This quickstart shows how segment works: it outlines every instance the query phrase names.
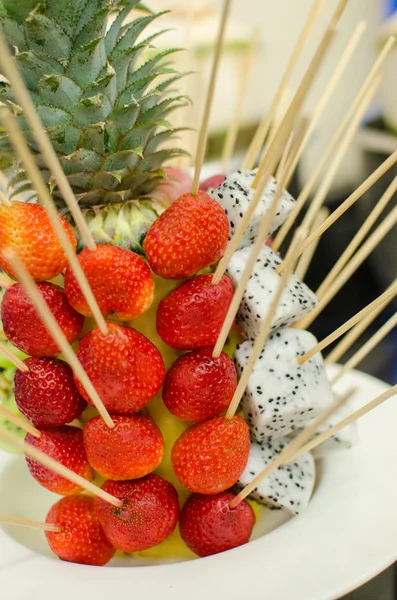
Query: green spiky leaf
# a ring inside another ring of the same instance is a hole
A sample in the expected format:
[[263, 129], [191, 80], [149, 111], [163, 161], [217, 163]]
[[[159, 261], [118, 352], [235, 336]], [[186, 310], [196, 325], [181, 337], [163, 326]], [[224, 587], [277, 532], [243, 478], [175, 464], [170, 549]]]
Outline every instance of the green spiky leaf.
[[69, 36], [52, 20], [43, 15], [35, 13], [26, 21], [25, 28], [25, 36], [27, 45], [37, 56], [50, 57], [57, 60], [69, 58], [72, 47], [72, 42]]

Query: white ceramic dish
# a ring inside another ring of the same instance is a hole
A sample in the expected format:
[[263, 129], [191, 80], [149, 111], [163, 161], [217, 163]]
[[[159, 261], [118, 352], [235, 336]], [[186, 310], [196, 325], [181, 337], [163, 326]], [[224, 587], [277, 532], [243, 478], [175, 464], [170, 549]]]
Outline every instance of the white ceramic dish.
[[[91, 597], [96, 600], [123, 597], [169, 600], [227, 598], [232, 600], [252, 596], [277, 600], [334, 600], [369, 580], [397, 559], [397, 437], [394, 432], [397, 421], [397, 403], [392, 399], [360, 421], [360, 442], [354, 449], [328, 457], [318, 464], [318, 483], [309, 507], [302, 515], [286, 521], [280, 513], [266, 511], [256, 533], [260, 534], [284, 522], [281, 526], [247, 545], [214, 557], [173, 564], [124, 568], [120, 560], [113, 565], [120, 568], [96, 568], [69, 564], [50, 558], [43, 533], [14, 527], [0, 529], [0, 597], [9, 600], [27, 600], [33, 598], [44, 600], [81, 600]], [[42, 490], [28, 475], [22, 458], [0, 454], [0, 512], [29, 518], [42, 519], [50, 505], [55, 501], [55, 496]], [[340, 390], [356, 384], [358, 390], [355, 400], [358, 407], [387, 389], [387, 385], [362, 373], [354, 372], [343, 379]]]

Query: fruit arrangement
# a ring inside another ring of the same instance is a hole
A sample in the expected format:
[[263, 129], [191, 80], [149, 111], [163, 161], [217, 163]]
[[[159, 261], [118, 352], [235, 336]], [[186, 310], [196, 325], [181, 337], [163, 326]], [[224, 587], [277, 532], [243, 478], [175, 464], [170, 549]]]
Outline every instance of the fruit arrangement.
[[[316, 447], [316, 455], [354, 443], [354, 427], [333, 433], [346, 414], [342, 399], [337, 402], [325, 369], [317, 340], [301, 325], [323, 302], [292, 270], [305, 242], [300, 229], [284, 262], [269, 239], [288, 222], [298, 204], [285, 189], [284, 171], [272, 178], [289, 133], [280, 126], [278, 155], [276, 149], [259, 164], [199, 183], [200, 165], [193, 178], [163, 164], [183, 151], [161, 147], [175, 132], [164, 117], [184, 99], [179, 96], [162, 97], [179, 75], [161, 63], [165, 53], [156, 54], [139, 64], [138, 55], [150, 49], [153, 36], [140, 42], [141, 31], [159, 16], [148, 13], [125, 25], [125, 19], [133, 8], [144, 9], [137, 0], [122, 3], [72, 1], [67, 16], [54, 0], [31, 7], [27, 1], [18, 11], [11, 1], [5, 0], [0, 25], [10, 44], [17, 47], [16, 60], [63, 170], [63, 184], [72, 188], [88, 227], [79, 228], [57, 178], [49, 171], [47, 154], [28, 132], [29, 106], [22, 103], [12, 71], [2, 89], [5, 104], [20, 101], [21, 122], [37, 167], [32, 167], [18, 142], [13, 116], [5, 113], [5, 128], [0, 134], [0, 156], [3, 167], [13, 162], [10, 145], [14, 144], [20, 157], [10, 184], [16, 193], [29, 189], [37, 168], [53, 193], [48, 205], [58, 207], [58, 215], [37, 202], [4, 201], [0, 206], [1, 319], [6, 340], [1, 346], [17, 367], [1, 374], [0, 439], [22, 446], [31, 475], [43, 488], [62, 496], [46, 516], [46, 534], [50, 548], [62, 560], [102, 567], [118, 552], [141, 553], [177, 536], [194, 555], [207, 556], [248, 543], [261, 505], [298, 514], [307, 506], [315, 485], [315, 461], [304, 445], [319, 431], [329, 439]], [[378, 299], [376, 306], [385, 305], [396, 293], [395, 285]], [[372, 312], [372, 305], [348, 324], [352, 326]], [[68, 239], [57, 235], [54, 218]], [[154, 81], [161, 75], [171, 75], [163, 82]]]

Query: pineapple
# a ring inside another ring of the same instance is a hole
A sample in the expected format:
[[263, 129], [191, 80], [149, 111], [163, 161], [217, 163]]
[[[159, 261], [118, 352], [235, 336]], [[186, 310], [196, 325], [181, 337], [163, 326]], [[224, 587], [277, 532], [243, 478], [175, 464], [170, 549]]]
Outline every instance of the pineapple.
[[[180, 49], [174, 48], [158, 53], [151, 44], [162, 31], [143, 39], [141, 35], [146, 27], [164, 13], [153, 14], [137, 0], [0, 0], [0, 27], [13, 50], [23, 77], [96, 242], [116, 244], [142, 253], [142, 241], [151, 224], [165, 208], [163, 202], [150, 197], [163, 175], [162, 167], [165, 162], [175, 157], [188, 154], [178, 148], [164, 147], [178, 132], [166, 118], [172, 111], [189, 101], [186, 97], [178, 94], [170, 87], [184, 75], [177, 72], [165, 61]], [[60, 213], [68, 219], [68, 213], [61, 195], [28, 129], [21, 110], [5, 80], [0, 86], [0, 101], [12, 107], [26, 133], [31, 149], [37, 156], [37, 162], [51, 191]], [[29, 190], [30, 184], [20, 164], [14, 159], [5, 133], [0, 130], [0, 169], [13, 168], [10, 190], [12, 195]], [[129, 21], [131, 10], [139, 10], [137, 19]]]

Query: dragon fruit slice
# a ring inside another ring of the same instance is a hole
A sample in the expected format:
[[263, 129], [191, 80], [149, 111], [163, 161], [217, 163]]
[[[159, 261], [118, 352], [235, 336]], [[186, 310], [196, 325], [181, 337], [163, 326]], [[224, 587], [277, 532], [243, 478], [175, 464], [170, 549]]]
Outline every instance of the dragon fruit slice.
[[[251, 498], [271, 508], [284, 509], [294, 514], [302, 512], [308, 504], [313, 491], [315, 480], [315, 466], [313, 457], [309, 452], [297, 458], [293, 463], [279, 468], [261, 482], [257, 488], [250, 494]], [[239, 489], [244, 487], [278, 455], [289, 442], [288, 438], [281, 438], [267, 444], [252, 442], [247, 465], [236, 485]]]
[[[296, 360], [317, 343], [316, 339], [310, 332], [289, 328], [272, 333], [265, 345], [250, 377], [243, 398], [242, 405], [245, 417], [250, 427], [252, 437], [258, 442], [267, 441], [287, 435], [296, 429], [305, 427], [334, 402], [334, 396], [326, 374], [321, 354], [317, 354], [300, 366]], [[238, 374], [241, 375], [251, 353], [253, 344], [249, 342], [245, 342], [236, 349], [235, 360]]]
[[[264, 246], [260, 252], [257, 259], [238, 312], [237, 319], [247, 340], [254, 341], [259, 333], [261, 321], [267, 314], [280, 281], [280, 277], [274, 270], [283, 262], [278, 255], [271, 250], [268, 246]], [[294, 275], [291, 275], [283, 294], [273, 321], [273, 330], [284, 327], [296, 321], [301, 317], [309, 312], [316, 306], [318, 299], [312, 291]], [[245, 248], [234, 253], [231, 259], [227, 272], [234, 285], [237, 286], [249, 258], [251, 249]]]
[[[246, 212], [250, 203], [254, 199], [255, 191], [251, 187], [256, 176], [257, 170], [250, 171], [237, 171], [227, 176], [221, 185], [215, 189], [208, 189], [207, 191], [213, 199], [219, 202], [224, 209], [229, 220], [230, 226], [230, 237], [234, 234], [239, 223], [243, 216]], [[260, 224], [264, 216], [269, 209], [277, 187], [277, 183], [275, 179], [271, 178], [260, 200], [251, 220], [249, 227], [247, 228], [239, 246], [240, 249], [249, 246], [254, 242], [259, 230]], [[289, 193], [285, 191], [281, 196], [278, 207], [277, 212], [268, 235], [276, 231], [284, 222], [291, 212], [296, 202]]]

